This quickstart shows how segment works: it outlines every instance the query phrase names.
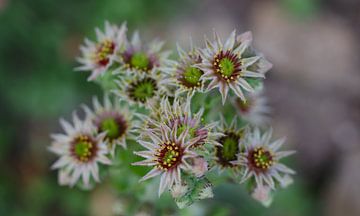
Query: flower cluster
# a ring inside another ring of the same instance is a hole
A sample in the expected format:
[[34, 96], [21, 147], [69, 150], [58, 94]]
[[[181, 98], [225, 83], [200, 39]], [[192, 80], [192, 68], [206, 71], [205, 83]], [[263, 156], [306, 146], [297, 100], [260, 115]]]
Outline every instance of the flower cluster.
[[[221, 180], [239, 183], [248, 183], [251, 196], [266, 206], [270, 204], [275, 191], [280, 187], [285, 187], [291, 183], [294, 172], [280, 161], [295, 152], [280, 150], [285, 139], [272, 140], [272, 130], [269, 126], [269, 108], [265, 99], [263, 83], [266, 73], [273, 66], [252, 45], [252, 34], [248, 32], [238, 35], [234, 30], [224, 42], [215, 31], [213, 41], [205, 38], [204, 47], [194, 46], [191, 41], [188, 51], [177, 45], [178, 59], [169, 59], [170, 52], [163, 49], [164, 43], [157, 40], [147, 43], [142, 42], [138, 32], [133, 33], [129, 40], [126, 23], [119, 26], [106, 22], [104, 32], [96, 28], [96, 43], [85, 38], [85, 44], [80, 47], [82, 56], [77, 59], [81, 65], [76, 69], [90, 72], [89, 81], [93, 81], [101, 86], [104, 91], [103, 103], [94, 97], [92, 106], [82, 105], [83, 119], [74, 112], [72, 125], [61, 118], [60, 123], [66, 133], [52, 135], [53, 142], [48, 149], [59, 157], [51, 168], [58, 169], [59, 184], [72, 186], [76, 185], [89, 189], [97, 182], [106, 177], [103, 173], [113, 167], [128, 173], [122, 173], [122, 178], [138, 179], [146, 189], [150, 180], [159, 177], [158, 196], [168, 191], [181, 209], [199, 200], [214, 197], [212, 188]], [[134, 166], [144, 168], [140, 171], [134, 171]], [[140, 173], [146, 174], [141, 178]]]
[[73, 117], [73, 125], [63, 119], [59, 120], [66, 134], [53, 134], [52, 137], [54, 141], [48, 149], [61, 157], [52, 166], [53, 169], [59, 169], [59, 183], [62, 185], [67, 185], [74, 186], [82, 176], [82, 182], [84, 187], [90, 187], [90, 176], [92, 176], [95, 182], [99, 182], [99, 163], [109, 165], [112, 163], [109, 156], [114, 156], [115, 148], [119, 145], [126, 149], [126, 138], [134, 138], [134, 130], [137, 123], [133, 120], [132, 116], [126, 107], [123, 107], [116, 101], [112, 103], [109, 97], [105, 94], [103, 106], [95, 96], [93, 99], [93, 109], [83, 104], [85, 116], [82, 121], [74, 111]]

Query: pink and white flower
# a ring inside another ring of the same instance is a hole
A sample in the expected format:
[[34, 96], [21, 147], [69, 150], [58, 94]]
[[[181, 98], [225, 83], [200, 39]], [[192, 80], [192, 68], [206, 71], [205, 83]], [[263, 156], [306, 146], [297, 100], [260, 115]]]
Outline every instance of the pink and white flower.
[[104, 75], [107, 70], [111, 67], [116, 59], [116, 55], [119, 50], [125, 41], [127, 28], [125, 22], [119, 27], [115, 25], [111, 25], [109, 22], [105, 22], [105, 31], [103, 32], [98, 28], [95, 29], [97, 38], [96, 42], [91, 41], [86, 38], [85, 41], [85, 45], [82, 45], [80, 48], [82, 56], [77, 59], [82, 65], [76, 68], [76, 70], [83, 71], [91, 71], [91, 74], [88, 79], [89, 81], [96, 79], [100, 75]]
[[226, 103], [225, 102], [230, 88], [241, 100], [247, 101], [243, 92], [244, 90], [250, 92], [254, 91], [253, 87], [248, 82], [246, 78], [265, 78], [265, 72], [271, 68], [271, 64], [265, 60], [263, 56], [252, 51], [250, 46], [252, 41], [252, 35], [250, 31], [237, 36], [235, 29], [223, 45], [223, 43], [216, 32], [214, 32], [214, 41], [211, 42], [206, 39], [206, 48], [201, 51], [202, 62], [196, 66], [204, 72], [202, 79], [210, 82], [207, 86], [206, 92], [218, 87], [222, 97], [222, 104]]
[[121, 74], [124, 70], [127, 74], [140, 73], [153, 73], [157, 71], [164, 63], [168, 57], [170, 53], [169, 51], [164, 51], [163, 48], [164, 42], [158, 40], [154, 40], [147, 44], [143, 44], [137, 31], [132, 36], [131, 40], [129, 40], [125, 37], [124, 45], [118, 55], [117, 61], [120, 63], [120, 67], [118, 71]]
[[91, 178], [96, 182], [100, 182], [99, 173], [99, 164], [111, 165], [111, 161], [107, 158], [108, 150], [105, 142], [104, 141], [105, 133], [96, 134], [94, 128], [88, 118], [83, 121], [81, 121], [75, 112], [73, 115], [73, 125], [63, 119], [59, 120], [66, 134], [53, 134], [51, 137], [53, 138], [53, 142], [49, 148], [49, 150], [59, 156], [59, 159], [52, 165], [52, 169], [59, 169], [59, 184], [73, 186], [81, 179], [85, 187], [89, 187]]
[[238, 155], [238, 160], [233, 164], [238, 164], [244, 167], [244, 173], [241, 182], [243, 182], [251, 178], [254, 178], [257, 186], [267, 186], [271, 188], [271, 189], [275, 189], [275, 182], [281, 183], [279, 184], [284, 186], [288, 182], [289, 176], [295, 174], [295, 171], [289, 168], [279, 161], [283, 158], [289, 156], [295, 153], [295, 151], [281, 151], [279, 150], [284, 143], [285, 139], [279, 139], [275, 141], [271, 142], [272, 135], [272, 131], [271, 129], [266, 132], [262, 134], [258, 128], [256, 128], [253, 133], [249, 134], [246, 139], [245, 146], [245, 151]]
[[133, 153], [146, 159], [132, 164], [135, 165], [148, 166], [153, 167], [151, 171], [146, 174], [140, 181], [142, 181], [161, 175], [159, 191], [158, 190], [159, 197], [166, 189], [170, 189], [175, 184], [181, 184], [181, 172], [191, 169], [191, 167], [187, 160], [199, 156], [190, 148], [198, 139], [194, 139], [186, 141], [185, 137], [188, 135], [188, 130], [185, 130], [178, 136], [178, 128], [176, 124], [171, 128], [164, 124], [160, 127], [160, 132], [153, 130], [144, 131], [147, 135], [147, 139], [142, 139], [137, 142], [148, 150], [135, 152]]
[[100, 103], [97, 97], [93, 97], [93, 110], [84, 104], [83, 108], [88, 116], [87, 117], [94, 125], [98, 133], [106, 132], [106, 135], [104, 139], [112, 155], [114, 155], [115, 149], [117, 145], [119, 145], [126, 149], [126, 139], [135, 139], [135, 128], [138, 122], [133, 119], [133, 116], [126, 106], [122, 106], [116, 99], [112, 102], [108, 95], [105, 94], [103, 104]]
[[178, 44], [177, 49], [180, 60], [176, 61], [168, 60], [166, 66], [163, 70], [168, 78], [169, 76], [172, 84], [177, 88], [176, 95], [179, 95], [183, 93], [187, 93], [190, 97], [196, 92], [203, 92], [204, 88], [204, 82], [200, 77], [205, 73], [194, 65], [202, 62], [202, 60], [198, 49], [193, 47], [192, 42], [191, 43], [189, 52], [184, 51]]

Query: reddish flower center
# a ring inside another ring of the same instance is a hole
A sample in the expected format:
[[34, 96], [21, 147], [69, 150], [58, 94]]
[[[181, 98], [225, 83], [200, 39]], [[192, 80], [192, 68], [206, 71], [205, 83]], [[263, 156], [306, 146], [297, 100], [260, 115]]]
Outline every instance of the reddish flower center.
[[105, 66], [109, 63], [109, 55], [113, 54], [115, 49], [115, 44], [110, 40], [106, 40], [99, 44], [98, 45], [95, 58], [98, 65]]
[[171, 142], [169, 141], [167, 142], [162, 144], [160, 148], [157, 151], [156, 155], [158, 164], [157, 165], [158, 168], [165, 171], [169, 169], [175, 168], [181, 161], [183, 151], [175, 142]]
[[250, 167], [257, 172], [262, 172], [266, 171], [272, 166], [274, 162], [273, 160], [273, 156], [270, 151], [267, 150], [262, 147], [259, 147], [249, 151], [248, 156], [248, 162]]

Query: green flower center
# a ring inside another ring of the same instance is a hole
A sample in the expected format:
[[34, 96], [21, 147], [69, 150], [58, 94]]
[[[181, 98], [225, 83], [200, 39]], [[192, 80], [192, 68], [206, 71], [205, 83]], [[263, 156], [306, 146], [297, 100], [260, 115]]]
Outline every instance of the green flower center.
[[77, 158], [78, 159], [82, 162], [86, 162], [88, 161], [94, 156], [95, 152], [95, 147], [91, 141], [89, 137], [85, 136], [81, 136], [77, 138], [73, 147], [73, 152]]
[[234, 82], [237, 78], [241, 76], [241, 65], [242, 65], [240, 57], [235, 53], [231, 50], [223, 51], [223, 50], [219, 52], [214, 56], [213, 65], [213, 70], [221, 80], [230, 83], [230, 82]]
[[135, 88], [134, 92], [134, 96], [139, 99], [142, 100], [146, 100], [147, 98], [151, 98], [154, 94], [155, 89], [152, 83], [141, 83]]
[[140, 69], [147, 70], [150, 63], [150, 61], [147, 54], [142, 52], [136, 52], [138, 53], [134, 53], [131, 58], [130, 61], [131, 66]]
[[[182, 125], [180, 126], [179, 126], [177, 130], [177, 134], [176, 134], [178, 138], [187, 128], [187, 126], [186, 125]], [[191, 138], [195, 137], [196, 135], [196, 129], [194, 128], [189, 128], [188, 132]]]
[[233, 74], [235, 67], [234, 63], [229, 59], [228, 58], [224, 58], [220, 60], [219, 65], [221, 72], [224, 76], [229, 77]]
[[239, 141], [241, 140], [242, 136], [242, 132], [240, 131], [236, 132], [232, 131], [224, 131], [225, 136], [221, 137], [218, 141], [221, 145], [216, 147], [216, 153], [217, 161], [221, 166], [226, 167], [232, 168], [237, 166], [231, 163], [233, 161], [237, 159], [237, 153], [238, 155], [241, 151], [241, 150], [239, 146]]
[[238, 141], [232, 138], [232, 137], [226, 137], [223, 143], [222, 152], [222, 154], [223, 158], [228, 161], [231, 161], [236, 159], [236, 154], [237, 154], [239, 149], [238, 145]]
[[174, 150], [170, 150], [166, 152], [164, 156], [163, 160], [169, 163], [172, 161], [173, 161], [174, 158], [176, 158], [176, 152]]
[[120, 133], [120, 128], [118, 124], [115, 119], [111, 118], [106, 118], [108, 119], [104, 119], [101, 123], [101, 127], [100, 125], [101, 131], [107, 131], [107, 137], [109, 137], [111, 139], [115, 139], [119, 137]]
[[140, 80], [136, 80], [131, 83], [130, 84], [127, 90], [130, 98], [135, 101], [139, 101], [143, 103], [145, 103], [147, 100], [148, 99], [152, 98], [156, 93], [158, 89], [157, 86], [157, 82], [156, 80], [149, 77], [147, 77]]
[[252, 153], [253, 163], [255, 166], [257, 168], [265, 170], [269, 168], [273, 163], [273, 158], [272, 154], [268, 151], [261, 147], [254, 149]]
[[187, 82], [192, 85], [199, 85], [200, 78], [202, 75], [203, 74], [202, 71], [197, 68], [193, 67], [189, 66], [191, 67], [186, 68], [186, 70], [184, 72], [183, 76], [186, 82]]

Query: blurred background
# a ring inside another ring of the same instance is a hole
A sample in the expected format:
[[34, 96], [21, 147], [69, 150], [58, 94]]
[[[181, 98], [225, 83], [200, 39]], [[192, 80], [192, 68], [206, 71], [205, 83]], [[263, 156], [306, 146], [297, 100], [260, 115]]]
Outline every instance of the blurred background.
[[[267, 209], [256, 203], [232, 186], [226, 186], [215, 190], [216, 200], [202, 202], [205, 206], [210, 204], [213, 210], [211, 215], [223, 216], [230, 215], [261, 215], [292, 216], [303, 215], [360, 216], [360, 69], [360, 0], [203, 0], [199, 1], [131, 0], [91, 0], [87, 1], [73, 0], [54, 1], [46, 0], [0, 0], [0, 215], [111, 215], [111, 203], [117, 199], [106, 184], [98, 187], [92, 193], [58, 186], [55, 172], [48, 169], [55, 159], [46, 149], [50, 141], [49, 134], [60, 130], [57, 119], [61, 116], [68, 118], [73, 110], [79, 108], [80, 103], [89, 103], [93, 94], [101, 95], [100, 87], [86, 81], [88, 74], [74, 72], [75, 60], [84, 37], [94, 38], [94, 26], [103, 27], [104, 19], [119, 24], [127, 19], [130, 30], [139, 29], [145, 39], [156, 37], [167, 40], [167, 48], [173, 48], [175, 40], [186, 46], [190, 34], [201, 46], [204, 33], [210, 36], [214, 27], [224, 38], [235, 28], [240, 32], [253, 30], [255, 47], [264, 53], [275, 66], [268, 74], [265, 85], [272, 110], [273, 125], [276, 137], [287, 136], [287, 145], [298, 152], [289, 163], [298, 173], [292, 186], [276, 195], [273, 205]], [[195, 206], [187, 210], [192, 215], [202, 215], [202, 209]]]

